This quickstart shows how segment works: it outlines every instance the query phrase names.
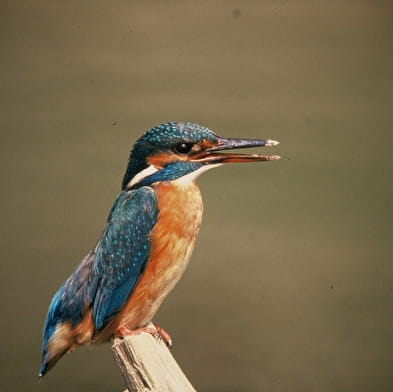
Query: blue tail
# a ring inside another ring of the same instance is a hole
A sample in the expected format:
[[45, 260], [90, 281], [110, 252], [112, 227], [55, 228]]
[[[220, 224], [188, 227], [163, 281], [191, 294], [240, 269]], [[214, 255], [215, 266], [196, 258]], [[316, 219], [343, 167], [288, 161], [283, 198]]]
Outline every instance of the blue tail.
[[57, 361], [65, 352], [60, 354], [54, 355], [48, 352], [47, 349], [48, 344], [56, 329], [58, 322], [61, 321], [61, 301], [64, 289], [63, 285], [56, 293], [53, 298], [50, 304], [48, 312], [46, 318], [43, 331], [43, 340], [41, 350], [41, 365], [39, 373], [39, 378], [42, 378], [49, 369], [54, 366]]

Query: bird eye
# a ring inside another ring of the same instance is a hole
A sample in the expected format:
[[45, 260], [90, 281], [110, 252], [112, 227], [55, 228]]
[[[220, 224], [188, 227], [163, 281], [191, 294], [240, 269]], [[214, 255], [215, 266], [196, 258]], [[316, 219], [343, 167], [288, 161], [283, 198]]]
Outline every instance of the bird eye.
[[175, 151], [179, 153], [184, 154], [188, 153], [192, 148], [193, 147], [193, 143], [180, 142], [175, 145]]

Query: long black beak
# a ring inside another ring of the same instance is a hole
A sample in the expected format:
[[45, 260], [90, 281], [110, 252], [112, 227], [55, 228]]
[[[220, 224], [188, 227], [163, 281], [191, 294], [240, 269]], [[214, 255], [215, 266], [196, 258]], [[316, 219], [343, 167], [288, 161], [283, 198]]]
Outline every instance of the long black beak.
[[275, 146], [279, 144], [279, 142], [271, 139], [250, 139], [224, 138], [218, 137], [218, 143], [208, 148], [196, 157], [195, 161], [201, 162], [205, 162], [209, 164], [222, 163], [238, 163], [242, 162], [265, 161], [277, 160], [281, 158], [280, 156], [276, 155], [242, 154], [232, 153], [225, 153], [219, 152], [225, 150], [247, 148], [269, 146]]

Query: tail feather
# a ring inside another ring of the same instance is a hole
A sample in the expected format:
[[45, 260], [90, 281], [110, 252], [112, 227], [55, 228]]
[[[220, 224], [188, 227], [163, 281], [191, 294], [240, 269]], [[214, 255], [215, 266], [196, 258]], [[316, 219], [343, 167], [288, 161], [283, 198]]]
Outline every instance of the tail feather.
[[42, 378], [45, 373], [49, 371], [56, 363], [60, 358], [68, 352], [72, 351], [75, 346], [74, 333], [71, 326], [72, 325], [68, 322], [63, 323], [59, 322], [54, 328], [50, 328], [45, 332], [50, 332], [50, 334], [44, 334], [44, 339], [42, 349], [42, 358], [41, 367], [39, 373], [39, 378]]
[[91, 251], [83, 260], [52, 298], [46, 318], [43, 333], [43, 339], [41, 351], [42, 358], [39, 373], [39, 378], [43, 377], [56, 363], [63, 355], [73, 350], [79, 345], [89, 341], [94, 331], [94, 327], [89, 306], [89, 290], [91, 285], [86, 284], [91, 270], [95, 255], [94, 251]]
[[72, 349], [68, 346], [66, 347], [62, 349], [58, 349], [56, 352], [52, 353], [47, 352], [43, 353], [41, 366], [38, 377], [40, 380], [57, 362], [60, 358]]

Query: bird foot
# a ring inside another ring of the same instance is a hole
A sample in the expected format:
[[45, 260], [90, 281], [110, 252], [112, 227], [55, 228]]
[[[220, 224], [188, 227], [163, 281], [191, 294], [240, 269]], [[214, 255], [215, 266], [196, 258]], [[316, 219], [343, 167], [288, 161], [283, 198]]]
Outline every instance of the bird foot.
[[156, 330], [158, 334], [158, 338], [163, 340], [166, 345], [170, 348], [173, 346], [173, 342], [168, 332], [157, 324], [156, 323], [152, 323]]
[[121, 326], [117, 328], [116, 332], [116, 336], [123, 338], [127, 336], [138, 334], [145, 332], [150, 333], [154, 337], [160, 340], [162, 339], [169, 348], [173, 346], [172, 340], [170, 336], [163, 328], [158, 325], [154, 323], [149, 323], [147, 326], [138, 328], [132, 330], [125, 326]]

